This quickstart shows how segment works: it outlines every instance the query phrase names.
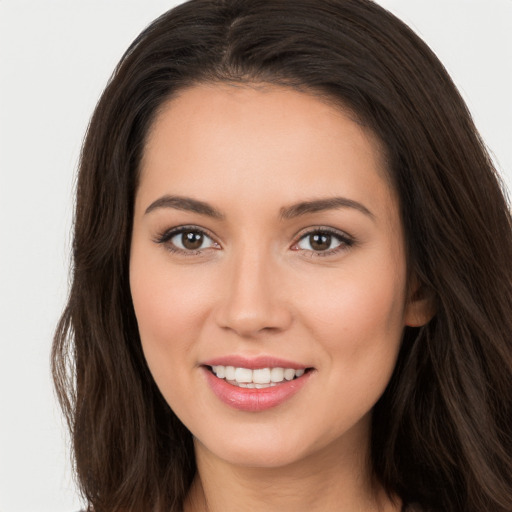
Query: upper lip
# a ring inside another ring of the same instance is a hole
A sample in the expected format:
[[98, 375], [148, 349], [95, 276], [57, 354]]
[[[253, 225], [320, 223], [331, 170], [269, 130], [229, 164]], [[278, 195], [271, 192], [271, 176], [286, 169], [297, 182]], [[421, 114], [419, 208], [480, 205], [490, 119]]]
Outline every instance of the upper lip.
[[298, 369], [305, 369], [309, 366], [300, 363], [275, 357], [273, 356], [263, 355], [255, 357], [247, 357], [239, 355], [227, 355], [210, 359], [201, 363], [204, 366], [230, 366], [251, 369], [271, 368], [276, 367]]

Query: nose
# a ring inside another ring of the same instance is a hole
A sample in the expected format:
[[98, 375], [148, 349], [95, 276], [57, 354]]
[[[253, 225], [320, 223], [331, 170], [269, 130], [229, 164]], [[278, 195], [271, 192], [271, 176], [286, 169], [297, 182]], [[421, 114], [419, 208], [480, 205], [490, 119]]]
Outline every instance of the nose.
[[282, 285], [283, 281], [282, 274], [276, 262], [272, 262], [268, 254], [247, 254], [248, 250], [226, 262], [228, 276], [220, 295], [216, 315], [217, 324], [224, 329], [236, 332], [240, 337], [251, 338], [257, 337], [263, 333], [273, 333], [285, 331], [292, 322], [293, 317], [290, 305], [290, 297], [287, 297]]

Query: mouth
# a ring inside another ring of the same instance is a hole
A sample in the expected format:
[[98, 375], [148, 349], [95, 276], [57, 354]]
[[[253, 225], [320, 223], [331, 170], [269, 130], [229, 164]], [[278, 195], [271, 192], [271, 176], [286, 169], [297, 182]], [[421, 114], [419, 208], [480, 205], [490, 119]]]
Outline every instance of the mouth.
[[317, 372], [315, 368], [306, 366], [300, 363], [268, 355], [261, 355], [254, 357], [245, 357], [240, 355], [232, 354], [204, 361], [200, 364], [207, 383], [214, 395], [222, 402], [232, 408], [248, 412], [261, 412], [287, 402], [304, 388], [310, 387], [309, 383], [314, 381], [313, 376]]
[[299, 369], [282, 367], [269, 367], [253, 369], [241, 367], [218, 365], [206, 366], [206, 368], [219, 379], [224, 381], [236, 387], [252, 389], [263, 389], [278, 386], [284, 383], [298, 379], [313, 368], [303, 368]]

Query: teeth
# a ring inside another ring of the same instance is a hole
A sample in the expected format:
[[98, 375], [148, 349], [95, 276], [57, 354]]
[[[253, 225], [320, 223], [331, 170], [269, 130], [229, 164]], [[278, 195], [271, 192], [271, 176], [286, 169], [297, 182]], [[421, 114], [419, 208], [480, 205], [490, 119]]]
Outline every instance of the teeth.
[[234, 380], [235, 380], [240, 383], [249, 383], [253, 382], [253, 374], [252, 370], [238, 367], [235, 371], [235, 376]]
[[271, 379], [271, 370], [268, 368], [265, 368], [261, 369], [256, 369], [252, 371], [252, 381], [257, 384], [266, 384], [270, 383]]
[[277, 368], [272, 368], [270, 372], [271, 381], [276, 383], [281, 382], [284, 380], [284, 370], [283, 368], [275, 367]]
[[225, 376], [226, 380], [235, 380], [235, 368], [232, 366], [226, 366], [225, 369]]
[[256, 369], [253, 370], [241, 367], [216, 365], [211, 367], [213, 372], [219, 379], [224, 379], [230, 383], [239, 387], [260, 389], [273, 386], [284, 381], [289, 381], [300, 377], [305, 373], [304, 369], [283, 368], [279, 367]]
[[283, 373], [284, 375], [284, 379], [286, 379], [288, 381], [292, 380], [295, 376], [296, 372], [294, 369], [288, 368], [286, 369], [285, 369]]

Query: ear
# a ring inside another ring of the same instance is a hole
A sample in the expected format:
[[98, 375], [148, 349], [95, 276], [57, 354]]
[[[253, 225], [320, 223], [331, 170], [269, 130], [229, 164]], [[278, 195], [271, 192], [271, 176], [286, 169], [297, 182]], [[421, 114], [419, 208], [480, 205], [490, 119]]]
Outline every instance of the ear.
[[411, 278], [410, 282], [404, 316], [404, 325], [411, 327], [420, 327], [428, 323], [434, 316], [436, 312], [435, 296], [433, 291], [419, 281], [419, 280], [415, 275]]

